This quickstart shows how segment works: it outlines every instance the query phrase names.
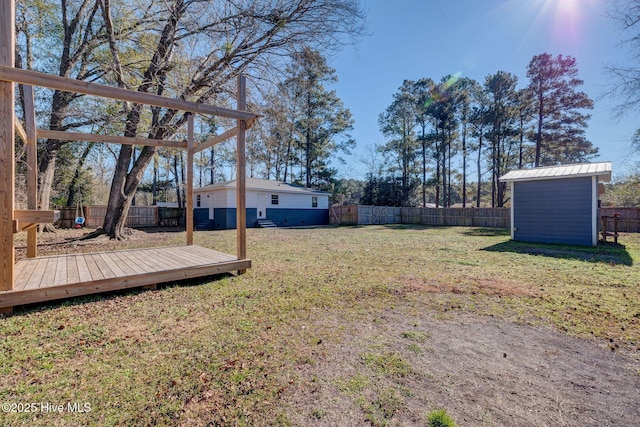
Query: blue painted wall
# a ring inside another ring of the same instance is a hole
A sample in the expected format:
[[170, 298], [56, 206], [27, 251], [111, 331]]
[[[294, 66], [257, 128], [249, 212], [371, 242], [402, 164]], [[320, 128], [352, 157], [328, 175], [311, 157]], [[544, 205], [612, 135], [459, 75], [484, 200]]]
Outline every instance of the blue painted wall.
[[194, 214], [193, 212], [195, 228], [198, 228], [198, 226], [205, 226], [210, 223], [209, 222], [209, 209], [207, 208], [194, 208]]
[[316, 225], [325, 225], [329, 224], [329, 211], [326, 209], [288, 209], [266, 208], [266, 218], [273, 221], [276, 225], [286, 227]]
[[[329, 211], [325, 209], [277, 209], [267, 208], [266, 213], [266, 218], [273, 221], [277, 225], [283, 227], [318, 225], [325, 225], [329, 224]], [[196, 228], [201, 230], [214, 229], [220, 230], [227, 229], [235, 229], [236, 225], [236, 208], [214, 208], [214, 220], [209, 220], [208, 208], [196, 208], [194, 211], [194, 221]], [[247, 228], [253, 228], [257, 227], [257, 208], [247, 208]]]
[[[236, 229], [236, 208], [214, 208], [214, 212], [213, 229], [223, 230], [224, 229]], [[257, 227], [257, 208], [246, 208], [246, 220], [247, 228], [253, 228]]]
[[555, 243], [583, 245], [592, 246], [592, 181], [590, 177], [549, 180], [515, 182], [512, 200], [514, 211], [514, 240], [534, 242]]

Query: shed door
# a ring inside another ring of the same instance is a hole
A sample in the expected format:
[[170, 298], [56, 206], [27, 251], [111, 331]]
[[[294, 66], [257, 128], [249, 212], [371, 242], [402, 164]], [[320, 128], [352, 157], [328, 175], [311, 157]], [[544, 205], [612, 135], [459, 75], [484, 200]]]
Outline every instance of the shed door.
[[258, 193], [257, 196], [257, 218], [260, 219], [266, 219], [267, 199], [270, 195], [263, 193]]

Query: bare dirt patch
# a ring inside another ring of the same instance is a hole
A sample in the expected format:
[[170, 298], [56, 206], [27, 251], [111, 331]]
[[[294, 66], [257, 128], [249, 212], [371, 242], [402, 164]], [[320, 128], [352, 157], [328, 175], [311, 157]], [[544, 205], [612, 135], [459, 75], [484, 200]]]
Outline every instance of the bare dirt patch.
[[[355, 328], [348, 341], [323, 343], [326, 347], [316, 366], [303, 366], [298, 374], [304, 379], [286, 398], [295, 409], [289, 414], [297, 425], [331, 426], [336, 425], [422, 425], [429, 411], [444, 407], [461, 426], [591, 426], [601, 425], [636, 426], [640, 416], [640, 379], [637, 362], [627, 356], [603, 348], [600, 341], [582, 339], [565, 335], [550, 329], [515, 324], [495, 319], [467, 315], [454, 321], [436, 320], [430, 315], [407, 316], [404, 311], [394, 310]], [[369, 360], [381, 360], [372, 364]]]
[[[59, 229], [55, 232], [38, 232], [38, 256], [42, 256], [73, 253], [106, 251], [130, 248], [132, 244], [144, 247], [156, 247], [167, 245], [175, 232], [182, 231], [177, 229], [152, 229], [146, 230], [138, 229], [125, 229], [126, 242], [114, 240], [105, 235], [85, 240], [81, 239], [95, 230], [84, 228], [80, 229]], [[26, 233], [19, 233], [16, 238], [16, 259], [26, 258]]]
[[517, 282], [496, 278], [488, 279], [468, 276], [463, 278], [460, 283], [442, 282], [435, 280], [429, 280], [398, 278], [398, 280], [405, 288], [409, 292], [445, 293], [462, 294], [470, 294], [481, 293], [491, 296], [516, 296], [535, 297], [539, 296], [539, 292], [529, 287]]

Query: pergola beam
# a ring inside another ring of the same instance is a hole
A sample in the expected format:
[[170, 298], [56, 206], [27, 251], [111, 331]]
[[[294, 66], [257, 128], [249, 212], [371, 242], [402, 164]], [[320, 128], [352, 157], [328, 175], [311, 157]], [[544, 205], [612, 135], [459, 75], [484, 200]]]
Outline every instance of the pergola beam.
[[54, 210], [14, 210], [14, 218], [21, 223], [53, 223], [60, 219], [60, 211]]
[[221, 143], [231, 138], [236, 136], [238, 132], [238, 127], [233, 127], [235, 128], [230, 129], [219, 135], [215, 136], [200, 144], [194, 149], [194, 153], [200, 152], [217, 144]]
[[[0, 291], [13, 290], [15, 257], [14, 238], [14, 232], [15, 186], [15, 109], [14, 83], [10, 81], [0, 81]], [[0, 66], [7, 68], [13, 67], [15, 60], [15, 0], [0, 0]]]
[[[258, 116], [253, 113], [182, 100], [169, 98], [154, 94], [119, 88], [111, 86], [83, 81], [27, 70], [13, 68], [12, 64], [0, 63], [0, 80], [42, 87], [74, 93], [90, 95], [170, 109], [247, 121], [254, 119]], [[3, 0], [10, 3], [10, 0]]]
[[194, 208], [193, 197], [194, 160], [194, 118], [193, 114], [189, 114], [187, 123], [188, 127], [187, 134], [187, 159], [186, 163], [187, 171], [186, 196], [186, 229], [187, 245], [193, 245], [193, 239], [194, 223], [193, 212]]
[[106, 143], [125, 145], [134, 145], [149, 146], [166, 147], [186, 149], [188, 144], [183, 141], [175, 141], [154, 139], [138, 138], [119, 136], [70, 132], [38, 129], [37, 134], [38, 138], [43, 138], [60, 140], [89, 142]]
[[[237, 120], [237, 146], [236, 185], [236, 226], [237, 248], [237, 259], [242, 260], [247, 258], [246, 231], [246, 146], [245, 135], [246, 121], [242, 120]], [[237, 109], [241, 111], [246, 109], [246, 77], [240, 74], [237, 79]], [[238, 273], [243, 274], [247, 270], [239, 270]]]
[[[35, 101], [33, 87], [25, 84], [23, 88], [25, 124], [27, 163], [27, 208], [35, 211], [38, 207], [37, 199], [38, 181], [37, 143]], [[27, 258], [35, 258], [37, 255], [37, 228], [33, 227], [27, 227]]]

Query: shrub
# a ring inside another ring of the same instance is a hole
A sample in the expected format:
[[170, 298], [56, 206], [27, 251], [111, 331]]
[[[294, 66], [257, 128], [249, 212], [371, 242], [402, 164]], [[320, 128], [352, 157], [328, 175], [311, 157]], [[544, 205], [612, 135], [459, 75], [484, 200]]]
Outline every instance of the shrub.
[[427, 425], [430, 427], [456, 427], [456, 425], [452, 418], [449, 416], [445, 410], [441, 409], [442, 410], [431, 411], [427, 416]]

